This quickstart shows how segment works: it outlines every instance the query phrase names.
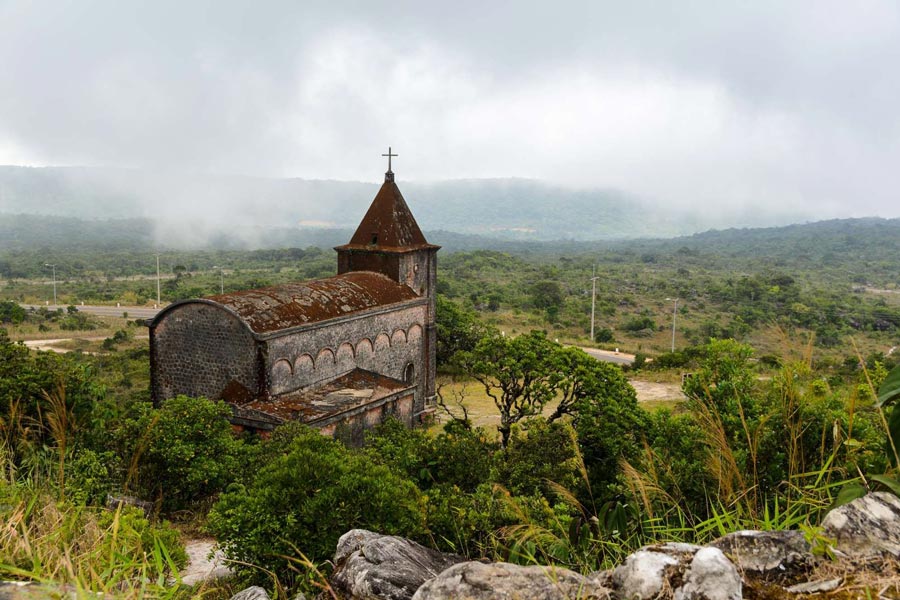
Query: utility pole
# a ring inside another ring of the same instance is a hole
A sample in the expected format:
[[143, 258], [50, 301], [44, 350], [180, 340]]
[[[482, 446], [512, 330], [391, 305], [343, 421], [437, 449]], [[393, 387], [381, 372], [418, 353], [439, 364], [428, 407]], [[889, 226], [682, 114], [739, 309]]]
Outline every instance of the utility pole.
[[220, 294], [224, 294], [224, 272], [221, 266], [214, 266], [211, 268], [216, 269], [218, 269], [220, 273]]
[[161, 303], [160, 280], [160, 253], [155, 253], [156, 258], [157, 278], [156, 284], [157, 282], [157, 308], [161, 307]]
[[674, 300], [674, 304], [672, 324], [672, 331], [671, 352], [675, 352], [675, 342], [676, 322], [677, 312], [678, 298], [667, 298], [667, 300]]
[[44, 267], [51, 267], [53, 275], [53, 303], [55, 307], [57, 304], [57, 287], [55, 269], [56, 265], [54, 264], [45, 263]]
[[591, 316], [591, 323], [590, 332], [591, 344], [595, 343], [595, 309], [596, 287], [596, 281], [598, 278], [596, 275], [596, 265], [593, 265], [592, 272], [592, 293]]

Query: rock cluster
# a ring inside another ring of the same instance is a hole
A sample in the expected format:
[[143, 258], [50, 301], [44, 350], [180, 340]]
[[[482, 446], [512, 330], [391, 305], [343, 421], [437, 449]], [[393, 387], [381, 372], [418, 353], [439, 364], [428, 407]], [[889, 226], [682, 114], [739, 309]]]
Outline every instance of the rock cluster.
[[[616, 569], [584, 575], [554, 566], [521, 566], [505, 563], [488, 563], [472, 561], [431, 550], [407, 539], [354, 529], [340, 538], [334, 560], [335, 570], [331, 580], [332, 589], [347, 600], [656, 600], [739, 600], [744, 597], [812, 598], [838, 590], [845, 578], [813, 577], [820, 562], [802, 533], [794, 531], [740, 531], [725, 536], [706, 546], [678, 543], [667, 543], [644, 547], [628, 556]], [[822, 524], [824, 540], [833, 540], [833, 552], [848, 570], [875, 559], [900, 559], [900, 499], [890, 494], [875, 492], [830, 512]], [[255, 598], [256, 589], [241, 599]]]

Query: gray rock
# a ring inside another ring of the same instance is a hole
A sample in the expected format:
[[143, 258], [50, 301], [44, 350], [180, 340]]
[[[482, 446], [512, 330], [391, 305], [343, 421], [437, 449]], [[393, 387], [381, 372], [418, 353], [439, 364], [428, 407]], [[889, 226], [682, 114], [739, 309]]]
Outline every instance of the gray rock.
[[154, 511], [154, 506], [152, 502], [145, 501], [133, 496], [107, 494], [106, 501], [106, 507], [111, 510], [116, 510], [123, 506], [133, 507], [141, 509], [144, 513], [145, 517], [151, 518]]
[[264, 589], [258, 586], [252, 586], [241, 591], [232, 596], [230, 600], [270, 600], [270, 597]]
[[900, 559], [900, 499], [895, 495], [884, 492], [875, 492], [854, 500], [829, 512], [822, 523], [823, 534], [835, 540], [837, 552], [852, 558], [863, 559], [887, 555]]
[[742, 572], [765, 581], [776, 581], [783, 584], [801, 581], [817, 562], [811, 551], [810, 546], [800, 531], [744, 531], [731, 533], [718, 539], [709, 545], [722, 551]]
[[742, 580], [736, 568], [719, 549], [711, 547], [704, 547], [696, 552], [686, 573], [682, 586], [675, 590], [674, 600], [742, 600]]
[[645, 547], [629, 555], [624, 562], [613, 571], [612, 582], [616, 597], [629, 600], [649, 600], [658, 597], [666, 591], [672, 589], [672, 583], [681, 581], [690, 562], [701, 547], [689, 544], [670, 543]]
[[412, 600], [605, 600], [611, 598], [611, 591], [588, 578], [566, 569], [542, 566], [520, 566], [507, 563], [495, 563], [465, 562], [449, 568], [433, 579], [423, 584], [415, 594]]
[[408, 600], [424, 582], [436, 576], [449, 567], [463, 561], [462, 557], [441, 553], [400, 537], [382, 535], [364, 530], [351, 530], [339, 539], [334, 560], [335, 569], [331, 579], [331, 587], [355, 600]]
[[843, 582], [841, 578], [827, 580], [806, 582], [788, 587], [786, 591], [790, 593], [799, 594], [827, 593], [838, 589]]

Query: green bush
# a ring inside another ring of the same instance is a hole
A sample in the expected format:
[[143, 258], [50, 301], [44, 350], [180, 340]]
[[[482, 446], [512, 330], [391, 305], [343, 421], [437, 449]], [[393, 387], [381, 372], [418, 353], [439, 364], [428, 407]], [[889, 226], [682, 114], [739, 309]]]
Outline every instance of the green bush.
[[647, 316], [642, 316], [638, 317], [634, 317], [626, 321], [622, 325], [622, 329], [631, 332], [637, 332], [645, 330], [655, 330], [657, 327], [653, 319]]
[[556, 484], [570, 491], [576, 491], [582, 482], [579, 472], [580, 462], [578, 444], [574, 430], [568, 423], [558, 421], [550, 423], [541, 418], [536, 418], [519, 427], [515, 427], [507, 447], [495, 455], [496, 481], [505, 487], [513, 496], [542, 496], [552, 501], [557, 495], [552, 484]]
[[350, 529], [364, 528], [386, 534], [419, 537], [424, 533], [424, 500], [414, 484], [386, 466], [377, 464], [366, 453], [350, 450], [338, 442], [306, 427], [291, 424], [279, 428], [271, 447], [262, 449], [263, 465], [248, 484], [232, 484], [209, 513], [208, 528], [222, 545], [228, 557], [255, 567], [236, 563], [238, 573], [258, 581], [266, 580], [260, 568], [269, 569], [290, 586], [297, 575], [288, 556], [298, 558], [299, 551], [316, 564], [332, 557], [339, 537]]
[[610, 328], [604, 327], [595, 332], [595, 342], [600, 343], [606, 343], [613, 342], [615, 338], [614, 333]]
[[133, 477], [137, 488], [145, 498], [161, 499], [163, 511], [185, 509], [192, 503], [209, 497], [222, 489], [237, 476], [237, 458], [240, 442], [234, 438], [227, 418], [232, 411], [224, 402], [180, 396], [163, 402], [158, 410], [148, 403], [135, 403], [132, 413], [116, 430], [119, 454], [126, 462], [124, 469], [138, 468], [136, 473], [128, 472], [126, 478]]
[[78, 452], [65, 465], [65, 471], [66, 497], [74, 503], [85, 505], [102, 505], [105, 501], [106, 495], [112, 488], [112, 479], [109, 468], [109, 464], [114, 464], [115, 459], [112, 453], [99, 454], [92, 450], [86, 449]]

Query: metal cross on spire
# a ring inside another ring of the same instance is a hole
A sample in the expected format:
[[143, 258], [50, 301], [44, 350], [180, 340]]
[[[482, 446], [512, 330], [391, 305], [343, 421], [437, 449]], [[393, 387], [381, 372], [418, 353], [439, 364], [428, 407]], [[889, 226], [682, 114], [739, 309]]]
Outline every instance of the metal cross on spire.
[[384, 156], [388, 157], [388, 169], [385, 175], [385, 181], [393, 181], [393, 175], [391, 162], [391, 158], [399, 155], [393, 154], [390, 145], [389, 150], [387, 154], [382, 154], [383, 158]]

